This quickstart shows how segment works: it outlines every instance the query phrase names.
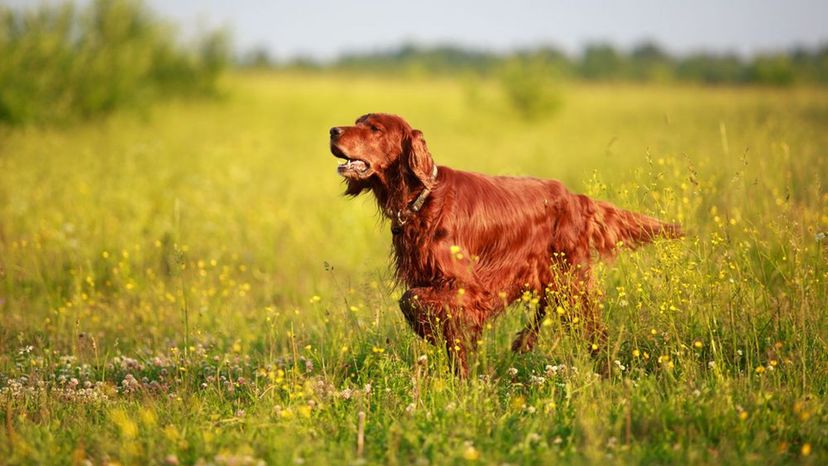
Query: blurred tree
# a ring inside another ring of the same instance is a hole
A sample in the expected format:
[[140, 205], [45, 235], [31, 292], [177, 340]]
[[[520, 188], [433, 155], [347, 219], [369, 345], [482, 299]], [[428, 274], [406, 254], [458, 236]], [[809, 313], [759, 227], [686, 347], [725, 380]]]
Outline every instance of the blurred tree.
[[657, 45], [651, 42], [646, 42], [635, 47], [630, 55], [629, 62], [629, 76], [634, 80], [644, 82], [662, 82], [671, 80], [674, 75], [674, 69], [675, 65], [671, 57]]
[[773, 55], [763, 55], [756, 58], [751, 65], [749, 69], [750, 76], [749, 80], [756, 83], [782, 86], [789, 85], [795, 81], [795, 73], [792, 63], [791, 58], [782, 54], [775, 54]]
[[266, 47], [258, 46], [249, 52], [241, 59], [241, 65], [256, 68], [269, 68], [275, 65], [275, 61], [271, 57], [270, 53]]
[[537, 55], [525, 57], [515, 57], [505, 62], [499, 70], [499, 81], [508, 100], [514, 109], [522, 116], [527, 119], [534, 119], [549, 115], [558, 110], [562, 103], [561, 94], [559, 90], [559, 73], [554, 67], [554, 62], [548, 61]]
[[676, 73], [681, 80], [694, 81], [711, 84], [732, 83], [739, 83], [746, 82], [749, 78], [746, 67], [738, 57], [734, 55], [715, 56], [706, 54], [696, 54], [681, 60], [677, 68]]
[[593, 44], [587, 46], [583, 54], [579, 67], [581, 77], [592, 80], [607, 80], [616, 79], [622, 77], [624, 64], [624, 60], [612, 46], [607, 44]]

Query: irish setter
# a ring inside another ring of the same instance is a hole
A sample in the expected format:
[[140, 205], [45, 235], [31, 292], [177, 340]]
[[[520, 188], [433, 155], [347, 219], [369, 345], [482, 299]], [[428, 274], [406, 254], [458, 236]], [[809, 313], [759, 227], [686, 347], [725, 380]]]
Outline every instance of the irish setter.
[[402, 117], [386, 114], [368, 114], [357, 119], [355, 125], [330, 128], [330, 149], [334, 156], [345, 161], [337, 169], [348, 185], [345, 194], [355, 196], [366, 191], [373, 192], [382, 214], [390, 220], [397, 280], [408, 287], [398, 303], [408, 323], [419, 336], [434, 344], [442, 334], [454, 368], [462, 377], [468, 376], [467, 347], [477, 344], [485, 322], [520, 298], [537, 304], [536, 316], [518, 335], [511, 348], [515, 351], [531, 351], [548, 307], [561, 308], [570, 317], [568, 322], [581, 328], [593, 353], [603, 347], [607, 337], [589, 293], [593, 252], [611, 257], [619, 246], [633, 247], [650, 242], [657, 236], [673, 238], [681, 235], [680, 227], [568, 191], [560, 181], [524, 177], [488, 176], [435, 165], [420, 131], [412, 128]]

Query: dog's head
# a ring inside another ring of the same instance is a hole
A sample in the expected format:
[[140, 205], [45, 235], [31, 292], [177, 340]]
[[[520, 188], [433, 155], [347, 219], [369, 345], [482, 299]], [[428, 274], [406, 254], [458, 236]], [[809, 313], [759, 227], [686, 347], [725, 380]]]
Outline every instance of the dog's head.
[[388, 114], [367, 114], [357, 119], [354, 126], [338, 126], [330, 129], [330, 148], [333, 155], [345, 161], [338, 166], [337, 172], [347, 181], [346, 195], [355, 195], [378, 186], [388, 190], [398, 188], [393, 184], [400, 183], [411, 186], [417, 183], [430, 189], [433, 183], [432, 177], [433, 161], [420, 131], [414, 129], [401, 117]]

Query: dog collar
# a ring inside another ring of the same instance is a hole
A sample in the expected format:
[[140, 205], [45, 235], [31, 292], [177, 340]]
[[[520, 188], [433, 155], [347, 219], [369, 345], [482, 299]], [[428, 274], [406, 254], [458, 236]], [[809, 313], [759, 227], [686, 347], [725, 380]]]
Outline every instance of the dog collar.
[[[432, 190], [426, 187], [409, 207], [412, 212], [418, 212], [421, 208], [431, 191]], [[436, 164], [434, 164], [432, 172], [432, 182], [436, 181], [438, 173], [438, 169]]]
[[[402, 231], [402, 227], [408, 220], [404, 215], [403, 209], [396, 210], [396, 214], [392, 215], [392, 226], [391, 230], [394, 235], [400, 234]], [[426, 187], [411, 204], [410, 202], [407, 210], [413, 213], [417, 213], [422, 207], [430, 193], [432, 189]], [[437, 180], [438, 173], [438, 169], [435, 163], [432, 170], [432, 180], [433, 182]]]

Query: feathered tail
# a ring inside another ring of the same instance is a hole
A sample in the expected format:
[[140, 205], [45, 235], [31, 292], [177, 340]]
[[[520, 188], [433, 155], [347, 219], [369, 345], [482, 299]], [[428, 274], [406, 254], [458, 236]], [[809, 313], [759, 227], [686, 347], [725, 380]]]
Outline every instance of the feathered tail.
[[667, 223], [652, 217], [618, 208], [608, 202], [589, 200], [592, 214], [588, 227], [587, 225], [591, 246], [603, 256], [613, 256], [619, 245], [632, 248], [647, 244], [660, 237], [670, 239], [680, 238], [684, 235], [680, 225]]

